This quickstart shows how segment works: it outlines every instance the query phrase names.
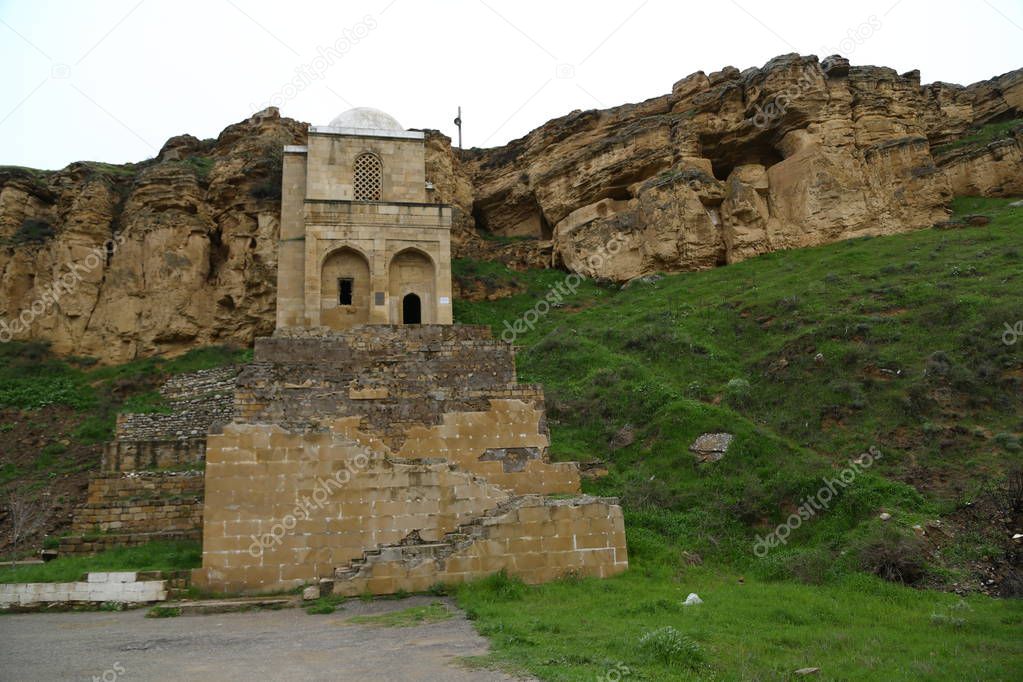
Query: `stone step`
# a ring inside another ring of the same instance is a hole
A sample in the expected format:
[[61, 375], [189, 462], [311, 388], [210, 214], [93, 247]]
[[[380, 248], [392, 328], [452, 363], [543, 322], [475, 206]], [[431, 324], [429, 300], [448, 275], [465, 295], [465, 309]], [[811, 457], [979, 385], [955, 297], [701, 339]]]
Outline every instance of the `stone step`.
[[234, 613], [256, 610], [275, 610], [283, 608], [293, 608], [301, 605], [301, 597], [257, 597], [224, 599], [168, 601], [160, 605], [164, 607], [180, 609], [180, 615], [200, 615]]

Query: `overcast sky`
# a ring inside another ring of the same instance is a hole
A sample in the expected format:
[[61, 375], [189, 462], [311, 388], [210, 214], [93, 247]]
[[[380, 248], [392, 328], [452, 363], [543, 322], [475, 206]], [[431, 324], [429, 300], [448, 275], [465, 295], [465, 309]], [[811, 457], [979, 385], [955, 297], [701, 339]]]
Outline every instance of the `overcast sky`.
[[281, 0], [0, 0], [0, 163], [54, 169], [76, 160], [137, 161], [154, 156], [167, 138], [185, 132], [208, 138], [272, 102], [287, 116], [320, 125], [352, 106], [375, 106], [393, 115], [406, 127], [437, 128], [454, 137], [455, 107], [463, 106], [464, 146], [498, 146], [574, 109], [603, 108], [668, 93], [673, 82], [697, 70], [760, 66], [776, 55], [793, 52], [823, 56], [839, 52], [856, 64], [886, 65], [901, 71], [920, 68], [923, 81], [976, 82], [1023, 66], [1023, 0], [940, 2], [924, 0], [833, 2], [622, 0], [618, 2], [533, 0], [378, 0], [367, 2]]

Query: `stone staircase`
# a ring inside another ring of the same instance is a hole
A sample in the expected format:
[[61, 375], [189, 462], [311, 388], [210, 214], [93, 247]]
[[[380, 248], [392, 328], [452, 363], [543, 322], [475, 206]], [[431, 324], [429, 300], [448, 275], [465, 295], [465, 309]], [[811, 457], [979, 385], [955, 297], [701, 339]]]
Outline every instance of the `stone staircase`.
[[623, 529], [609, 510], [617, 505], [617, 499], [583, 495], [573, 498], [550, 499], [540, 495], [524, 495], [511, 498], [445, 534], [439, 541], [425, 541], [414, 532], [399, 543], [365, 551], [361, 557], [334, 571], [333, 593], [349, 596], [370, 592], [377, 594], [424, 591], [437, 583], [457, 583], [503, 570], [521, 577], [527, 582], [541, 582], [569, 574], [610, 575], [627, 567]]
[[423, 541], [417, 533], [413, 533], [398, 544], [382, 546], [372, 550], [365, 551], [361, 557], [350, 562], [347, 566], [336, 569], [334, 577], [339, 582], [350, 581], [360, 578], [369, 578], [374, 564], [384, 562], [399, 562], [413, 567], [427, 561], [440, 562], [459, 550], [467, 547], [477, 540], [486, 537], [486, 522], [504, 515], [522, 505], [526, 499], [532, 497], [540, 500], [539, 496], [521, 496], [512, 498], [465, 523], [459, 525], [457, 529], [447, 533], [437, 542]]

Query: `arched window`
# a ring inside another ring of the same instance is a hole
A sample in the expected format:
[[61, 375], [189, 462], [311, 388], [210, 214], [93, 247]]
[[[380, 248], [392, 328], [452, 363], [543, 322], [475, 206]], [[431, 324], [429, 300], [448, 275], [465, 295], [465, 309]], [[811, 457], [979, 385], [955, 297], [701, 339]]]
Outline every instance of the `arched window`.
[[381, 180], [382, 172], [380, 159], [372, 153], [363, 153], [356, 158], [354, 166], [354, 200], [359, 201], [379, 201], [381, 193]]

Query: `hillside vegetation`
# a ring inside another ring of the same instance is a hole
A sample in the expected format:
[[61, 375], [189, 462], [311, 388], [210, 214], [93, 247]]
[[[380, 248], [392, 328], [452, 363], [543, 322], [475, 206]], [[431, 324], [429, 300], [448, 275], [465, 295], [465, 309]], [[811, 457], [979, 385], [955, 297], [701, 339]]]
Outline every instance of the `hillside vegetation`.
[[[555, 458], [610, 461], [611, 475], [591, 486], [591, 491], [622, 496], [634, 534], [650, 532], [690, 551], [774, 576], [796, 575], [815, 580], [860, 567], [854, 547], [886, 542], [928, 549], [928, 562], [913, 573], [934, 585], [978, 584], [976, 561], [989, 560], [1003, 567], [1007, 533], [1019, 523], [1019, 508], [990, 509], [1020, 462], [1020, 433], [1023, 428], [1023, 337], [1012, 344], [1009, 332], [1023, 316], [1022, 209], [1005, 200], [961, 199], [955, 207], [958, 214], [984, 213], [994, 218], [990, 225], [854, 240], [818, 248], [769, 254], [730, 267], [634, 282], [624, 289], [587, 283], [518, 338], [520, 379], [545, 384]], [[751, 550], [756, 533], [768, 531], [791, 514], [799, 502], [872, 446], [883, 455], [817, 517], [794, 532], [786, 547], [754, 562]], [[526, 292], [497, 302], [457, 304], [459, 321], [489, 324], [508, 339], [508, 329], [564, 274], [502, 271], [495, 265], [485, 276], [515, 280]], [[718, 463], [698, 465], [688, 448], [699, 434], [721, 431], [736, 435], [728, 454]], [[911, 527], [944, 524], [923, 539]], [[894, 516], [889, 524], [878, 520], [882, 511]]]
[[[496, 646], [495, 659], [527, 668], [544, 679], [759, 679], [788, 677], [796, 668], [821, 666], [825, 679], [1011, 679], [1023, 666], [1020, 603], [913, 590], [893, 583], [1020, 596], [1019, 551], [1010, 538], [1023, 521], [1020, 435], [1023, 430], [1023, 335], [1014, 338], [1023, 317], [1023, 209], [1006, 200], [966, 198], [955, 203], [957, 217], [980, 213], [992, 217], [991, 224], [848, 241], [819, 248], [775, 253], [716, 270], [638, 280], [623, 288], [587, 282], [548, 310], [536, 302], [566, 277], [562, 272], [511, 272], [490, 264], [459, 261], [455, 269], [489, 279], [490, 288], [518, 287], [523, 293], [495, 302], [458, 302], [458, 321], [486, 324], [509, 339], [518, 319], [537, 321], [516, 338], [520, 380], [544, 383], [552, 433], [552, 455], [559, 459], [606, 460], [610, 475], [585, 484], [589, 492], [620, 496], [625, 510], [632, 571], [609, 581], [572, 580], [530, 590], [500, 577], [462, 589], [459, 598]], [[868, 450], [874, 464], [855, 468], [855, 479], [761, 556], [755, 545]], [[736, 436], [722, 461], [698, 464], [689, 447], [700, 433], [727, 432]], [[693, 590], [708, 602], [692, 608], [679, 604]]]
[[[103, 443], [113, 438], [116, 415], [120, 412], [154, 412], [168, 409], [157, 390], [169, 375], [245, 361], [252, 356], [250, 351], [218, 346], [196, 349], [174, 359], [148, 358], [117, 366], [99, 367], [93, 357], [57, 358], [44, 343], [0, 343], [0, 514], [0, 554], [33, 554], [50, 534], [49, 545], [70, 524], [72, 508], [84, 502], [89, 473], [98, 471]], [[24, 510], [17, 529], [8, 517], [12, 505]]]

